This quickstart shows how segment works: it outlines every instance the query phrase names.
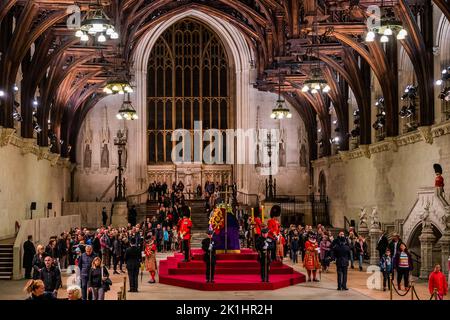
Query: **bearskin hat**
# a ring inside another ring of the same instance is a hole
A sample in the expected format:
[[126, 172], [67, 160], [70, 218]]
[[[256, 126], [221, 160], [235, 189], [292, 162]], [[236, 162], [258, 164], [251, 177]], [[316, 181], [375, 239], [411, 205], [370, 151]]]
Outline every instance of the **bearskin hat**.
[[183, 217], [185, 217], [190, 218], [191, 214], [190, 210], [188, 206], [182, 206], [181, 209], [181, 213]]
[[443, 171], [441, 165], [437, 164], [434, 164], [433, 166], [435, 173], [443, 174], [442, 173]]
[[255, 218], [260, 217], [260, 208], [261, 207], [257, 206], [255, 207], [254, 208], [254, 216]]
[[275, 217], [279, 217], [281, 214], [281, 207], [279, 205], [275, 205], [271, 208], [270, 212], [270, 216], [271, 218]]

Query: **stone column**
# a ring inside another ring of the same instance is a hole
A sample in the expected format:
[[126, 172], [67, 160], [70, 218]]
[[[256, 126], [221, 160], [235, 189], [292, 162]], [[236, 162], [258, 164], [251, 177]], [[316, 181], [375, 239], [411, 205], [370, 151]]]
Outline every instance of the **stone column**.
[[364, 237], [365, 238], [368, 245], [369, 245], [370, 240], [369, 235], [369, 227], [368, 229], [367, 224], [360, 224], [358, 230], [358, 236], [360, 235]]
[[421, 263], [420, 274], [419, 279], [428, 279], [430, 273], [433, 269], [432, 261], [432, 257], [433, 245], [436, 239], [433, 233], [432, 229], [431, 224], [425, 226], [422, 230], [422, 232], [419, 238], [421, 245]]
[[127, 218], [128, 213], [127, 202], [114, 202], [113, 214], [112, 219], [112, 225], [117, 228], [118, 227], [126, 227], [128, 223], [128, 216]]
[[446, 229], [444, 232], [443, 236], [440, 238], [439, 243], [441, 246], [441, 268], [443, 272], [444, 272], [447, 276], [449, 271], [448, 268], [448, 262], [450, 255], [450, 229]]
[[370, 264], [373, 265], [378, 265], [379, 261], [379, 253], [376, 248], [377, 246], [378, 240], [382, 234], [383, 232], [380, 228], [379, 224], [373, 224], [370, 229], [369, 233], [370, 241], [369, 247], [370, 253]]

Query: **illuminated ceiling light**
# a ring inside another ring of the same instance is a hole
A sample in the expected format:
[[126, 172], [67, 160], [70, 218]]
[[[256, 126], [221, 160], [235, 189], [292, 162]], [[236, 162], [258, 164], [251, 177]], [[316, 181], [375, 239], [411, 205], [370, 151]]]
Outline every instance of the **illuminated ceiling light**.
[[97, 39], [99, 43], [100, 42], [101, 43], [106, 42], [106, 38], [105, 35], [101, 34], [100, 34]]
[[365, 41], [367, 42], [371, 42], [374, 41], [375, 37], [375, 33], [373, 31], [369, 31], [366, 35]]
[[117, 80], [109, 81], [103, 90], [103, 91], [108, 94], [121, 94], [130, 93], [134, 92], [131, 85], [128, 80], [125, 80], [125, 76], [122, 77], [122, 79]]
[[36, 106], [38, 105], [38, 101], [36, 100], [37, 99], [33, 100], [33, 105]]
[[437, 85], [441, 85], [443, 83], [442, 79], [440, 79], [436, 81], [435, 84]]
[[278, 87], [278, 98], [274, 109], [272, 109], [272, 112], [270, 116], [272, 119], [278, 119], [280, 120], [285, 118], [289, 119], [292, 118], [292, 115], [289, 109], [290, 108], [287, 108], [285, 104], [285, 100], [281, 98], [281, 77], [279, 72]]
[[109, 36], [112, 39], [118, 39], [118, 34], [115, 29], [114, 25], [113, 25], [101, 6], [102, 5], [97, 4], [92, 10], [89, 10], [85, 18], [81, 23], [80, 29], [76, 31], [75, 36], [80, 38], [81, 41], [85, 42], [89, 40], [89, 35], [97, 38], [98, 42], [105, 42], [106, 38], [105, 34]]
[[321, 90], [323, 90], [326, 94], [330, 89], [325, 79], [323, 78], [322, 71], [319, 67], [315, 67], [317, 68], [312, 69], [309, 77], [304, 83], [303, 87], [306, 91], [301, 90], [304, 92], [311, 90], [311, 93], [316, 93]]
[[138, 119], [138, 116], [136, 111], [133, 107], [130, 100], [129, 99], [129, 94], [128, 96], [128, 100], [125, 100], [122, 105], [116, 116], [118, 120], [125, 120], [129, 121], [130, 120], [134, 120]]
[[2, 90], [0, 90], [0, 97], [3, 97], [5, 94], [6, 93]]
[[380, 42], [385, 43], [389, 42], [388, 36], [392, 36], [395, 35], [397, 40], [404, 40], [408, 33], [403, 27], [402, 22], [397, 19], [391, 7], [381, 7], [382, 11], [380, 25], [376, 27], [371, 28], [371, 30], [366, 34], [365, 41], [367, 42], [371, 42], [375, 40], [375, 33], [381, 34]]
[[16, 92], [20, 91], [19, 90], [18, 86], [15, 84], [14, 83], [13, 90]]
[[87, 34], [83, 33], [84, 34], [80, 37], [80, 41], [85, 42], [87, 42], [89, 40], [89, 36]]
[[441, 72], [441, 74], [446, 74], [448, 72], [447, 69], [443, 69]]

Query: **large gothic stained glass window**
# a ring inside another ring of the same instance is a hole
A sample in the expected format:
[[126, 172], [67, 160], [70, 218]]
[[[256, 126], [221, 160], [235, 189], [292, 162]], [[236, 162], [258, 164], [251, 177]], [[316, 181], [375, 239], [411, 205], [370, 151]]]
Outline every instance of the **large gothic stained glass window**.
[[[147, 74], [148, 80], [147, 96], [148, 116], [148, 160], [149, 164], [172, 162], [171, 153], [177, 141], [171, 142], [173, 129], [187, 129], [190, 133], [192, 142], [194, 141], [194, 121], [202, 121], [202, 130], [219, 129], [223, 134], [230, 124], [230, 112], [229, 67], [226, 51], [221, 41], [215, 33], [206, 26], [193, 19], [184, 19], [174, 24], [163, 32], [155, 44], [150, 55]], [[226, 139], [222, 139], [221, 149], [224, 151]], [[192, 162], [194, 155], [192, 143], [190, 155]]]

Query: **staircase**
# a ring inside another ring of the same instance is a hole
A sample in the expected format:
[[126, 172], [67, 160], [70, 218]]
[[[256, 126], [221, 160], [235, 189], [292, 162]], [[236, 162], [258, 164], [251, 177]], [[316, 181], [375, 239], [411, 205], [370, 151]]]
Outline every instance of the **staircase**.
[[208, 228], [209, 224], [209, 218], [206, 212], [205, 211], [205, 201], [203, 200], [192, 200], [188, 202], [191, 210], [191, 219], [193, 224], [192, 233], [201, 233], [204, 237], [204, 235]]
[[12, 279], [13, 267], [13, 244], [0, 244], [0, 280], [10, 280]]
[[150, 217], [151, 218], [156, 215], [156, 212], [159, 207], [158, 208], [158, 203], [156, 200], [152, 200], [143, 204], [137, 205], [136, 204], [137, 216], [137, 221], [138, 223], [144, 221], [145, 221], [146, 217]]

